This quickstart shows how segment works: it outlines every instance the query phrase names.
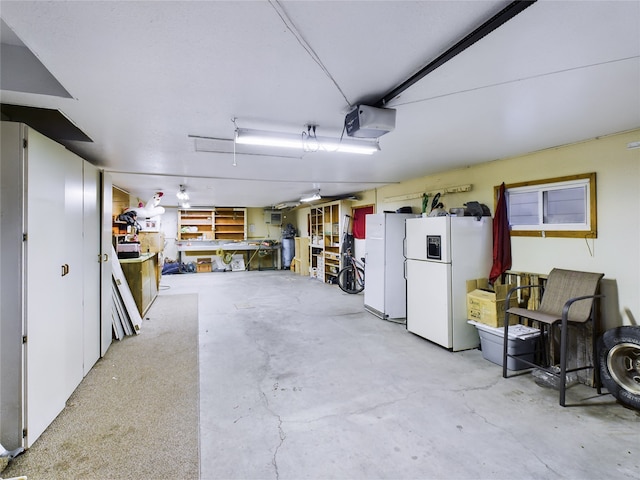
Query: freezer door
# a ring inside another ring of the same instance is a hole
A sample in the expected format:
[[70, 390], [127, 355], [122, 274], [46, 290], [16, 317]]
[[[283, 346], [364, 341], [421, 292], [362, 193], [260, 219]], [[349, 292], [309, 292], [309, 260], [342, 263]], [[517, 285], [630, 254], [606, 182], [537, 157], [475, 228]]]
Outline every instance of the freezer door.
[[442, 263], [411, 260], [407, 260], [406, 264], [407, 286], [407, 330], [422, 337], [447, 348], [452, 348], [451, 297], [451, 265]]
[[384, 214], [371, 214], [366, 216], [366, 234], [365, 247], [366, 269], [366, 287], [364, 291], [364, 304], [382, 313], [385, 313], [385, 263]]
[[430, 217], [408, 218], [405, 223], [406, 231], [406, 258], [420, 260], [428, 260], [427, 251], [428, 237], [439, 237], [440, 251], [440, 261], [444, 263], [451, 263], [450, 238], [450, 226], [451, 218], [448, 216]]

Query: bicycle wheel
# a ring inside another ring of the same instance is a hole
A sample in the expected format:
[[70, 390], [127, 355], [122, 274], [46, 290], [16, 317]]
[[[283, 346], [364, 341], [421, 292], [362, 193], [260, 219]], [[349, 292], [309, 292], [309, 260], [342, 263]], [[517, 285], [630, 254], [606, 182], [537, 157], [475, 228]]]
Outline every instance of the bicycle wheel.
[[364, 288], [364, 269], [350, 265], [339, 271], [337, 279], [338, 284], [343, 291], [350, 294], [356, 294], [361, 292]]

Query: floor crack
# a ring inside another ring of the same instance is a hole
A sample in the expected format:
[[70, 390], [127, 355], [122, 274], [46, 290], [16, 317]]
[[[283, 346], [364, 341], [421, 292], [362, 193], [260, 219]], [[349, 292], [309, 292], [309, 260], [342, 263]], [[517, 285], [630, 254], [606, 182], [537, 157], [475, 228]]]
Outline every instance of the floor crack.
[[273, 415], [278, 421], [278, 434], [280, 440], [274, 451], [271, 462], [274, 468], [276, 480], [279, 480], [279, 469], [277, 461], [277, 457], [279, 450], [282, 446], [286, 438], [286, 434], [283, 428], [282, 429], [283, 422], [282, 418], [270, 408], [268, 399], [265, 393], [262, 390], [260, 393], [262, 397], [264, 405], [267, 411]]

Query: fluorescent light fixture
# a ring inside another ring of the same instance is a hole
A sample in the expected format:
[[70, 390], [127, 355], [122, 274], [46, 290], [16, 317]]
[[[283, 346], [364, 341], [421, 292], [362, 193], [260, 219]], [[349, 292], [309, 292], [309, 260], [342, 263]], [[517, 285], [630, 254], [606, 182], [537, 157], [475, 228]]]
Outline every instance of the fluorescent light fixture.
[[299, 200], [302, 202], [309, 202], [319, 200], [322, 198], [319, 192], [320, 191], [318, 191], [314, 193], [309, 195], [304, 196]]
[[[336, 139], [325, 137], [314, 137], [310, 140], [303, 140], [303, 136], [299, 134], [292, 134], [239, 128], [236, 131], [236, 143], [239, 144], [294, 148], [307, 151], [314, 151], [321, 150], [329, 152], [338, 152], [347, 153], [366, 154], [370, 155], [380, 150], [377, 140], [373, 141], [367, 140], [358, 140], [351, 138]], [[313, 148], [309, 149], [311, 143]]]
[[300, 202], [283, 202], [273, 206], [275, 207], [272, 207], [277, 210], [281, 210], [289, 208], [294, 208], [300, 205]]

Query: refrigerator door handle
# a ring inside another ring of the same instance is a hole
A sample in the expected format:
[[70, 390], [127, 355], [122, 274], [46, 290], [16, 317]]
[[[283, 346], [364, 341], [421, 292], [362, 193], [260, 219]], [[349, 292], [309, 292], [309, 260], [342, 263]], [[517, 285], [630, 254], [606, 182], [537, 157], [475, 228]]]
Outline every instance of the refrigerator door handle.
[[407, 241], [406, 234], [405, 237], [403, 239], [403, 255], [406, 260], [407, 257], [407, 248], [406, 250]]
[[407, 260], [406, 257], [403, 263], [403, 275], [405, 280], [407, 280]]

